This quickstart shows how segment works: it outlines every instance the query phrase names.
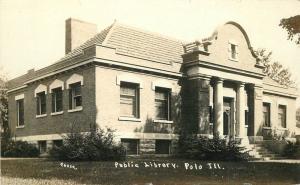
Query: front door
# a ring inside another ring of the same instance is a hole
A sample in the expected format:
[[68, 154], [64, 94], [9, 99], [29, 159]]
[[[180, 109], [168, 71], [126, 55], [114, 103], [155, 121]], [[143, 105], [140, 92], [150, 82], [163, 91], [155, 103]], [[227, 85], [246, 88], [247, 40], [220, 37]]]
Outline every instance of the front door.
[[233, 136], [233, 106], [232, 99], [224, 99], [223, 106], [223, 135], [226, 135]]

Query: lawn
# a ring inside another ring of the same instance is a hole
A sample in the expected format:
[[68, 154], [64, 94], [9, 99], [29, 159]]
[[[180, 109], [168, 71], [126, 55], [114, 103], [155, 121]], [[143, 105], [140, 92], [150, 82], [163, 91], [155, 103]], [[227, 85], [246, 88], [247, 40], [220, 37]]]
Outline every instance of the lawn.
[[127, 163], [119, 162], [61, 162], [44, 159], [23, 159], [1, 160], [1, 184], [5, 184], [9, 183], [14, 184], [35, 184], [39, 182], [39, 184], [72, 184], [76, 183], [81, 184], [149, 184], [157, 185], [158, 184], [176, 184], [181, 185], [190, 184], [248, 184], [295, 184], [300, 183], [300, 164], [263, 162], [212, 162], [170, 159], [162, 158], [160, 159], [129, 159]]

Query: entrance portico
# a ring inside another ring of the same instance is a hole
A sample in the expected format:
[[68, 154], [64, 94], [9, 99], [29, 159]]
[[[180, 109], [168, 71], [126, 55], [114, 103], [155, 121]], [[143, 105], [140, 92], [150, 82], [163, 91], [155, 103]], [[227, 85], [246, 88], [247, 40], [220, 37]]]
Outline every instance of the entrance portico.
[[[214, 126], [214, 135], [227, 135], [233, 137], [243, 138], [247, 136], [247, 134], [245, 131], [245, 111], [247, 106], [246, 103], [247, 96], [245, 92], [245, 83], [237, 81], [227, 81], [226, 83], [230, 85], [232, 88], [224, 86], [225, 79], [216, 78], [213, 83], [213, 94], [214, 96], [213, 101], [214, 119], [215, 117]], [[230, 96], [223, 93], [225, 88], [230, 89]]]

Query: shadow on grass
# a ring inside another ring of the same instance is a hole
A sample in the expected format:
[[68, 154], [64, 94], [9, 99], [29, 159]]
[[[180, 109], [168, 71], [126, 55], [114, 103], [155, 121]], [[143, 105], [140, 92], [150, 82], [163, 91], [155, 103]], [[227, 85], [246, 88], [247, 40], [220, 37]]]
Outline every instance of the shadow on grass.
[[[42, 179], [50, 179], [71, 180], [78, 183], [97, 184], [143, 184], [152, 182], [154, 184], [193, 184], [197, 183], [202, 184], [240, 184], [244, 183], [259, 184], [293, 184], [300, 183], [300, 179], [299, 175], [300, 169], [300, 164], [277, 163], [267, 162], [258, 163], [254, 162], [216, 162], [198, 161], [164, 158], [158, 159], [134, 159], [128, 160], [134, 164], [138, 164], [140, 168], [125, 168], [115, 167], [115, 162], [63, 162], [66, 164], [72, 164], [78, 169], [76, 170], [59, 166], [61, 162], [44, 159], [20, 160], [2, 160], [1, 175], [10, 177]], [[173, 163], [177, 165], [177, 168], [165, 168], [145, 167], [144, 162], [150, 165], [150, 162], [158, 164], [167, 163]], [[190, 165], [202, 165], [202, 169], [185, 170], [186, 162]], [[210, 169], [208, 163], [215, 163], [225, 169]]]

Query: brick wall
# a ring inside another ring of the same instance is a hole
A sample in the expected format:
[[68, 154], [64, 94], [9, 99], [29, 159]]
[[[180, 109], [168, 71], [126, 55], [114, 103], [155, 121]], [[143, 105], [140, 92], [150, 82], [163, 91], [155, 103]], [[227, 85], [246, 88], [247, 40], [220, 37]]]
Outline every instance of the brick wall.
[[[36, 82], [21, 90], [9, 93], [9, 123], [13, 136], [19, 137], [24, 136], [41, 135], [54, 134], [58, 134], [65, 133], [70, 131], [71, 124], [75, 122], [79, 124], [81, 131], [89, 131], [90, 125], [95, 123], [96, 108], [95, 107], [95, 67], [86, 67], [83, 68], [64, 73], [51, 78], [46, 79]], [[82, 100], [83, 110], [78, 112], [68, 112], [69, 106], [69, 99], [68, 90], [65, 88], [63, 92], [63, 114], [57, 115], [51, 115], [51, 96], [49, 86], [56, 78], [64, 82], [66, 88], [66, 80], [74, 73], [78, 74], [83, 76], [82, 96]], [[46, 85], [48, 90], [46, 97], [47, 107], [47, 117], [36, 118], [36, 99], [34, 96], [34, 91], [36, 87], [41, 84]], [[17, 114], [15, 96], [20, 94], [24, 94], [25, 120], [25, 128], [16, 128], [17, 124]]]

